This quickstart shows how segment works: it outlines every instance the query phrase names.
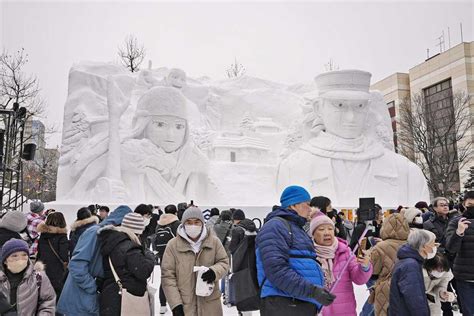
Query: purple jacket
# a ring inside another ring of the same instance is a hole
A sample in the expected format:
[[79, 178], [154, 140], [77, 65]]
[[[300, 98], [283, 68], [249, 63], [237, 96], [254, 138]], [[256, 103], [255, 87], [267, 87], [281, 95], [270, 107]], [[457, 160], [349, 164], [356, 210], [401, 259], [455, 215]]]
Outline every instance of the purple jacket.
[[[343, 315], [346, 316], [356, 316], [356, 301], [354, 292], [353, 283], [360, 285], [366, 284], [372, 275], [372, 264], [367, 272], [363, 271], [362, 267], [357, 263], [355, 255], [343, 273], [339, 282], [332, 293], [337, 296], [332, 304], [323, 308], [322, 315], [327, 316]], [[334, 270], [333, 272], [334, 278], [337, 278], [340, 274], [349, 257], [351, 250], [345, 240], [338, 238], [339, 242], [334, 259]]]

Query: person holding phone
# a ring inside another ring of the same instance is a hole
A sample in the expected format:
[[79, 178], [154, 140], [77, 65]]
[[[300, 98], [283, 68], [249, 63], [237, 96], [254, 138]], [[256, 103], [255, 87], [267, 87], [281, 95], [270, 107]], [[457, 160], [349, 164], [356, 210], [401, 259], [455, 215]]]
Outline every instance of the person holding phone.
[[336, 297], [332, 305], [325, 307], [322, 312], [323, 316], [346, 315], [344, 316], [356, 315], [356, 302], [352, 283], [359, 285], [366, 284], [372, 275], [372, 265], [370, 262], [370, 253], [363, 250], [361, 256], [356, 257], [351, 255], [351, 249], [345, 240], [335, 237], [335, 225], [332, 219], [327, 216], [322, 214], [318, 214], [311, 220], [309, 233], [313, 240], [315, 250], [317, 255], [316, 260], [320, 263], [324, 273], [325, 288], [331, 291]]

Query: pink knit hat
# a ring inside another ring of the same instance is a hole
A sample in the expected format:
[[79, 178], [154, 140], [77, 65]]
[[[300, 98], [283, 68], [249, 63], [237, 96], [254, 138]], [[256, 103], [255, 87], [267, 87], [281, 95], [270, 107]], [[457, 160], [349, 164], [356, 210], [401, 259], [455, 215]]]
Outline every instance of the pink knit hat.
[[316, 213], [314, 217], [311, 220], [310, 224], [310, 228], [308, 232], [311, 238], [312, 237], [314, 232], [318, 226], [325, 224], [329, 224], [330, 225], [333, 227], [335, 227], [334, 223], [331, 218], [330, 218], [323, 213], [321, 211], [320, 213]]

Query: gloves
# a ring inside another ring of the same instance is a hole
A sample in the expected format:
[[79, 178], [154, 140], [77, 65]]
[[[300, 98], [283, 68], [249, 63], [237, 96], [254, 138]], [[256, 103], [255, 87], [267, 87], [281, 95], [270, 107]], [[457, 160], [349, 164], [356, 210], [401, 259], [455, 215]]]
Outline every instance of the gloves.
[[208, 269], [207, 271], [203, 273], [201, 277], [203, 281], [208, 282], [206, 283], [211, 283], [215, 281], [216, 280], [216, 276], [215, 272], [211, 269]]
[[315, 287], [313, 291], [313, 293], [312, 297], [316, 299], [316, 301], [320, 303], [325, 306], [327, 306], [331, 304], [335, 299], [337, 297], [325, 289], [324, 288], [316, 287]]
[[173, 316], [185, 316], [184, 312], [183, 305], [179, 305], [175, 307], [172, 311]]

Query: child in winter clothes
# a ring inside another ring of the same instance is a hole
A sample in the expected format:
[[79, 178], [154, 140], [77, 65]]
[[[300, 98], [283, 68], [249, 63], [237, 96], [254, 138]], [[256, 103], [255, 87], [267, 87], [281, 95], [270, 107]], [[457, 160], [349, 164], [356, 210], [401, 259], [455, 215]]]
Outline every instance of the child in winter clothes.
[[423, 269], [423, 277], [431, 316], [440, 316], [444, 313], [441, 308], [441, 302], [453, 302], [455, 298], [453, 293], [447, 291], [449, 282], [454, 277], [449, 268], [449, 264], [446, 256], [438, 252], [435, 257], [424, 262]]
[[67, 270], [67, 266], [69, 259], [69, 244], [67, 236], [66, 222], [62, 213], [58, 212], [55, 212], [48, 215], [45, 223], [40, 223], [38, 226], [38, 230], [41, 234], [39, 240], [37, 260], [43, 262], [46, 266], [46, 273], [48, 276], [56, 293], [57, 299], [59, 299], [64, 283]]
[[[372, 274], [372, 266], [370, 262], [370, 257], [367, 253], [363, 258], [350, 257], [351, 251], [345, 240], [335, 237], [335, 224], [327, 215], [318, 214], [311, 220], [309, 233], [313, 240], [318, 262], [321, 264], [325, 278], [325, 289], [331, 289], [339, 276], [341, 280], [331, 292], [337, 297], [332, 304], [323, 308], [322, 315], [329, 316], [346, 315], [344, 316], [356, 315], [356, 302], [352, 283], [359, 285], [365, 284], [370, 278]], [[350, 261], [345, 270], [341, 271], [349, 259]]]
[[24, 240], [12, 239], [4, 244], [1, 253], [1, 257], [2, 263], [0, 273], [0, 290], [1, 296], [5, 298], [9, 305], [1, 304], [5, 309], [0, 311], [2, 315], [32, 316], [30, 315], [53, 316], [55, 313], [56, 296], [53, 288], [47, 276], [43, 270], [43, 265], [39, 262], [33, 265], [28, 256], [29, 250], [28, 244]]

